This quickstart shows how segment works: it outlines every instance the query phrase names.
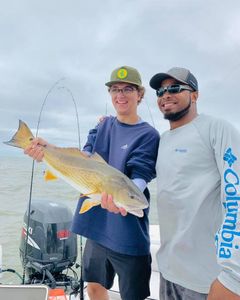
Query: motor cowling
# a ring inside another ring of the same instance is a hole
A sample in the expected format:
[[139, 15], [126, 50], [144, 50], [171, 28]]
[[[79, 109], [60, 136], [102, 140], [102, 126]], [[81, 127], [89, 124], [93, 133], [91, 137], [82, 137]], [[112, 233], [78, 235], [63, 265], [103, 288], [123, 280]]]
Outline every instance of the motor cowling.
[[[28, 230], [27, 228], [28, 218], [28, 212], [27, 210], [24, 216], [24, 220], [21, 237], [20, 248], [20, 257], [23, 265], [25, 265], [26, 271], [29, 277], [36, 276], [37, 273], [41, 274], [44, 269], [49, 271], [53, 276], [60, 273], [67, 268], [72, 266], [76, 262], [77, 254], [77, 236], [70, 231], [73, 216], [71, 210], [65, 205], [49, 200], [32, 200]], [[28, 231], [28, 242], [26, 246], [27, 229]]]

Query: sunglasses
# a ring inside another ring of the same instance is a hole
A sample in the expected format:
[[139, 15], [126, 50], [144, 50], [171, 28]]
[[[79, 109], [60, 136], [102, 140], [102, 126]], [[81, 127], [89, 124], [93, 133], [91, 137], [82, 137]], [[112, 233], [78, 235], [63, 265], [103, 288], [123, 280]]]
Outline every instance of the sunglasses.
[[185, 85], [175, 84], [173, 85], [172, 85], [165, 87], [160, 87], [160, 88], [156, 90], [156, 94], [158, 97], [162, 97], [166, 91], [167, 92], [170, 94], [176, 94], [181, 92], [185, 90], [194, 91], [189, 87]]

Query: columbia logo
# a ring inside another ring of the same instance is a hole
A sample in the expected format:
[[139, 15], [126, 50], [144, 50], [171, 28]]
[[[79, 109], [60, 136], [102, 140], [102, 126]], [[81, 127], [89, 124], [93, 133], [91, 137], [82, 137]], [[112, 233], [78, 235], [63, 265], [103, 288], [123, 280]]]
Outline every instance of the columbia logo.
[[175, 151], [175, 152], [186, 153], [187, 151], [187, 149], [180, 149], [176, 148]]
[[128, 146], [126, 143], [125, 145], [121, 146], [121, 149], [125, 150], [126, 148], [127, 150]]

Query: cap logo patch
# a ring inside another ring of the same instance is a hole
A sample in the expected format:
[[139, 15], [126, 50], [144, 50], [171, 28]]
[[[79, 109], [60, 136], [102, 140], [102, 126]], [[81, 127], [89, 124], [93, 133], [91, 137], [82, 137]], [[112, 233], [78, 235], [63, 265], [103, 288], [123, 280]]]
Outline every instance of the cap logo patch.
[[126, 69], [122, 68], [120, 69], [119, 69], [117, 73], [117, 77], [120, 79], [123, 79], [127, 77], [128, 73]]

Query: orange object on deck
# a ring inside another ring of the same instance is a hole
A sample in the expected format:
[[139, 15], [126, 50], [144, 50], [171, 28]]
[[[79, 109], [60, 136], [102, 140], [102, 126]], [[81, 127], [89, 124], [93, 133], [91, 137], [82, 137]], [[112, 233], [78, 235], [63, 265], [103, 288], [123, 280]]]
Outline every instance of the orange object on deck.
[[49, 291], [49, 295], [48, 293], [49, 298], [47, 299], [52, 300], [67, 300], [66, 294], [65, 293], [63, 289], [57, 288], [55, 289], [50, 289]]

